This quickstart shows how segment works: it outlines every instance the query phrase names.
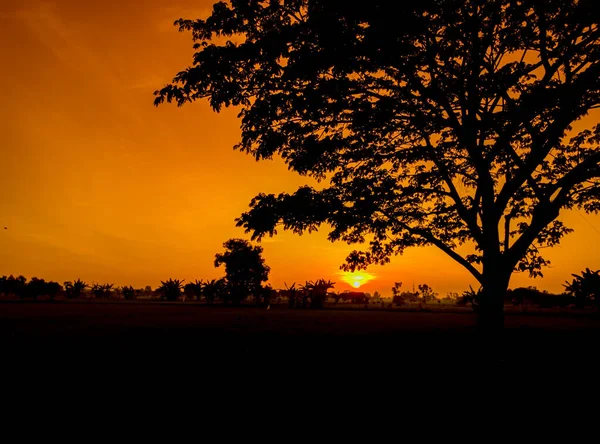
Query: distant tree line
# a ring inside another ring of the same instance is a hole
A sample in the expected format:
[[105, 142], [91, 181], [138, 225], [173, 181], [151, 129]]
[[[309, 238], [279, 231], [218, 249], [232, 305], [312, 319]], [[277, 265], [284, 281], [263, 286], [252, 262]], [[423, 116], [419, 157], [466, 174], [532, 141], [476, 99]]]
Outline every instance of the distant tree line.
[[[226, 305], [238, 305], [251, 298], [257, 306], [270, 306], [271, 302], [280, 303], [286, 300], [289, 308], [323, 308], [328, 299], [337, 304], [341, 301], [346, 303], [367, 304], [372, 301], [384, 304], [380, 294], [375, 293], [373, 298], [367, 293], [358, 291], [334, 292], [335, 283], [324, 279], [308, 281], [297, 287], [295, 283], [280, 290], [276, 290], [266, 283], [270, 270], [262, 257], [263, 249], [242, 239], [230, 239], [222, 245], [225, 251], [215, 255], [215, 267], [225, 266], [225, 276], [219, 279], [201, 280], [186, 283], [182, 280], [170, 278], [161, 282], [160, 286], [154, 290], [149, 286], [137, 289], [130, 285], [117, 287], [110, 283], [89, 285], [80, 279], [59, 283], [34, 277], [29, 281], [23, 276], [0, 276], [0, 297], [16, 297], [20, 299], [36, 299], [45, 298], [52, 300], [60, 296], [69, 299], [87, 298], [104, 299], [155, 299], [169, 301], [203, 301], [210, 306], [218, 301]], [[504, 304], [550, 307], [570, 307], [583, 308], [594, 305], [600, 309], [600, 272], [587, 269], [579, 275], [573, 274], [573, 281], [564, 283], [565, 293], [553, 294], [531, 287], [508, 290], [504, 297]], [[469, 305], [476, 311], [480, 308], [481, 290], [470, 289], [461, 295], [449, 294], [444, 298], [438, 298], [438, 294], [427, 284], [420, 284], [412, 291], [401, 291], [402, 282], [396, 282], [392, 288], [392, 304], [398, 306], [412, 303], [425, 304], [440, 303], [464, 306]]]
[[[372, 295], [359, 291], [347, 291], [341, 292], [331, 291], [336, 283], [323, 279], [305, 282], [302, 286], [294, 284], [278, 290], [268, 285], [257, 287], [245, 297], [235, 299], [239, 292], [232, 292], [226, 278], [188, 282], [177, 279], [161, 280], [161, 285], [154, 290], [149, 286], [138, 288], [95, 283], [90, 285], [80, 279], [60, 283], [33, 277], [29, 281], [22, 275], [15, 277], [11, 275], [0, 277], [0, 297], [28, 300], [64, 298], [69, 299], [91, 298], [109, 300], [137, 300], [190, 301], [203, 302], [210, 306], [218, 302], [225, 305], [236, 304], [251, 300], [258, 306], [268, 306], [273, 303], [278, 304], [286, 303], [289, 308], [323, 308], [326, 302], [356, 304], [364, 304], [375, 303], [384, 305], [386, 300], [377, 292]], [[505, 305], [546, 308], [564, 308], [571, 307], [580, 308], [595, 307], [600, 309], [600, 270], [594, 271], [587, 269], [580, 274], [573, 274], [573, 281], [564, 283], [565, 291], [558, 294], [540, 290], [535, 287], [521, 287], [507, 290], [504, 300]], [[403, 306], [409, 304], [439, 304], [472, 307], [476, 312], [478, 308], [480, 292], [471, 288], [460, 295], [452, 292], [442, 298], [426, 284], [418, 285], [415, 291], [401, 291], [402, 282], [396, 282], [392, 289], [392, 297], [387, 306]]]

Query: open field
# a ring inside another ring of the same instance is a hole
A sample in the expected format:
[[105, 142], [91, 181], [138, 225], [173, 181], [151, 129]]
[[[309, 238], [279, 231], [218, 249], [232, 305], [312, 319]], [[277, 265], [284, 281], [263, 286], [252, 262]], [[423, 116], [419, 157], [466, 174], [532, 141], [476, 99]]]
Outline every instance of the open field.
[[593, 314], [543, 316], [516, 314], [507, 315], [504, 342], [501, 349], [493, 350], [474, 333], [475, 318], [472, 313], [429, 313], [371, 310], [292, 310], [277, 307], [270, 310], [246, 307], [238, 308], [182, 304], [70, 302], [54, 303], [5, 303], [0, 303], [0, 340], [4, 355], [11, 364], [2, 370], [20, 367], [66, 369], [73, 366], [81, 371], [143, 371], [149, 368], [177, 373], [179, 367], [187, 372], [217, 367], [277, 371], [305, 368], [333, 369], [362, 368], [414, 369], [420, 366], [465, 367], [482, 362], [517, 368], [528, 366], [555, 368], [561, 365], [597, 367], [597, 345], [600, 338], [600, 318]]

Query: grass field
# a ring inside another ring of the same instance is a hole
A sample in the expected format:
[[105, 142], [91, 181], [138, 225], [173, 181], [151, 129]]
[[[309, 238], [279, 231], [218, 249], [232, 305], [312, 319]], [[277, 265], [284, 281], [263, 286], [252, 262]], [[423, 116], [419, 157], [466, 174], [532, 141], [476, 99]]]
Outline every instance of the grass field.
[[196, 371], [219, 367], [294, 373], [298, 369], [325, 371], [352, 369], [369, 368], [403, 369], [436, 366], [457, 368], [486, 363], [517, 368], [532, 366], [543, 368], [560, 365], [597, 367], [597, 345], [600, 338], [600, 318], [595, 314], [545, 315], [507, 314], [504, 340], [500, 348], [493, 349], [475, 333], [475, 316], [471, 313], [411, 312], [375, 310], [292, 310], [275, 306], [269, 310], [250, 307], [211, 307], [189, 304], [87, 302], [52, 303], [0, 303], [0, 339], [4, 355], [13, 366], [87, 369], [93, 371], [137, 372], [151, 368], [158, 372]]

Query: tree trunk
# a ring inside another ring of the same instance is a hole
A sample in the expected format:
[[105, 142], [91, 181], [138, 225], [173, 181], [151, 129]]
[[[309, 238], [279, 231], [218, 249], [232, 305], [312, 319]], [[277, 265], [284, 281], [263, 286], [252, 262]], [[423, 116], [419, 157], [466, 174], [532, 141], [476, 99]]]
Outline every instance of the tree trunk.
[[484, 269], [484, 281], [482, 291], [478, 299], [477, 310], [477, 328], [481, 338], [485, 340], [491, 347], [494, 344], [498, 345], [502, 337], [504, 328], [504, 300], [508, 289], [510, 277], [510, 273], [505, 272], [498, 268]]
[[504, 327], [504, 297], [509, 286], [491, 284], [493, 285], [483, 287], [482, 292], [479, 298], [477, 310], [477, 325], [480, 331], [488, 333], [495, 332], [501, 332]]

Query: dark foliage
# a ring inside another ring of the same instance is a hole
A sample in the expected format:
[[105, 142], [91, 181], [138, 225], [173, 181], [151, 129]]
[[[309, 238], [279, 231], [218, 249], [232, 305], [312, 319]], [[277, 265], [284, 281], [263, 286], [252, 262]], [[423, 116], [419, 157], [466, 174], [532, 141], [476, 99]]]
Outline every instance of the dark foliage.
[[576, 303], [578, 307], [584, 307], [590, 303], [594, 303], [600, 309], [600, 270], [593, 271], [588, 268], [579, 275], [575, 274], [572, 275], [574, 278], [572, 282], [567, 282], [564, 286], [567, 292], [568, 293], [575, 297]]
[[123, 296], [124, 300], [132, 300], [136, 298], [136, 290], [132, 287], [134, 286], [124, 286], [120, 288], [120, 291]]
[[8, 296], [14, 296], [22, 298], [27, 296], [27, 279], [21, 275], [17, 277], [11, 276], [2, 276], [0, 279], [0, 294]]
[[222, 279], [215, 280], [215, 279], [208, 281], [204, 284], [203, 292], [205, 297], [208, 304], [213, 304], [216, 299], [221, 299], [225, 301], [227, 297], [227, 285], [225, 279], [221, 278]]
[[516, 305], [527, 306], [525, 305], [536, 306], [542, 308], [564, 308], [572, 305], [576, 302], [574, 297], [568, 294], [555, 294], [544, 291], [541, 291], [534, 287], [522, 287], [507, 291], [506, 302]]

